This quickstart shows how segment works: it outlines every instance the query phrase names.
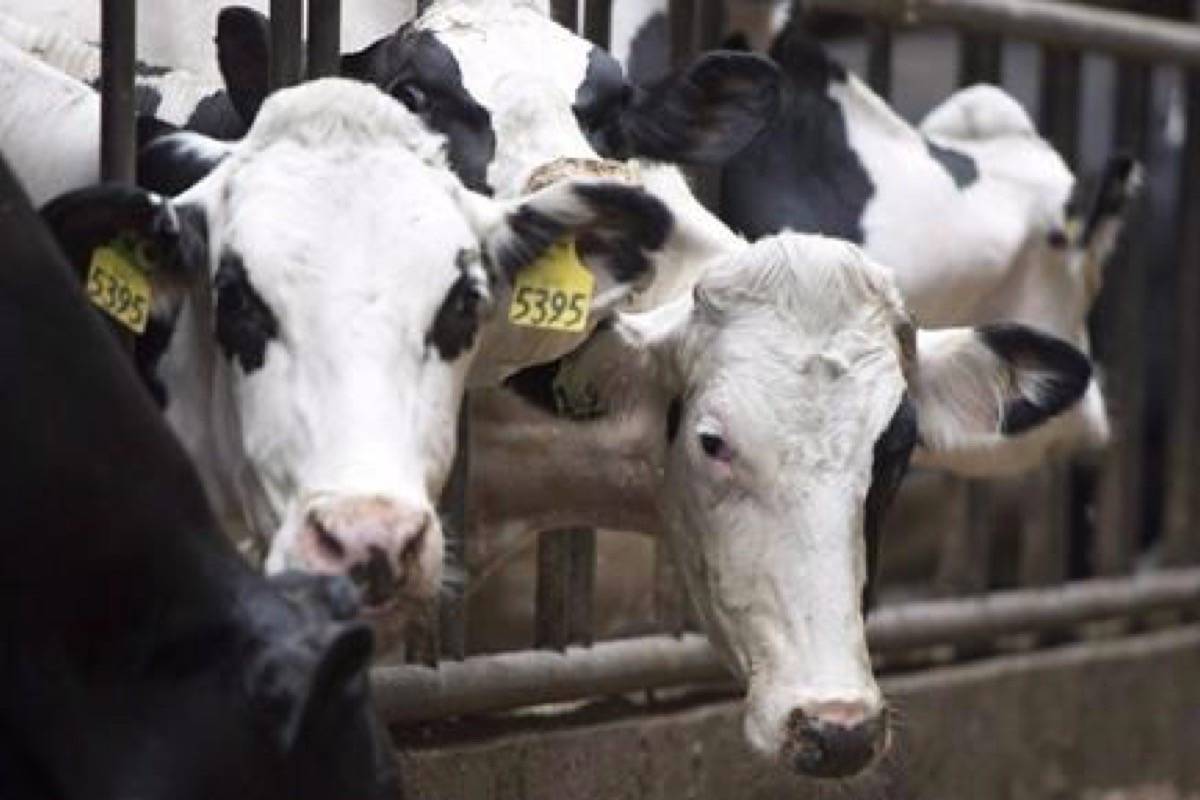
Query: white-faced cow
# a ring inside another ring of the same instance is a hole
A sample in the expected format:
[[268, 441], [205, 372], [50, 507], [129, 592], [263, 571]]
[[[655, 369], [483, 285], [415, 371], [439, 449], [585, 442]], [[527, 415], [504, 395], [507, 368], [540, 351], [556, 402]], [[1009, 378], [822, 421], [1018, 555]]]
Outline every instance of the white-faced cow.
[[289, 575], [267, 580], [249, 568], [218, 529], [193, 468], [80, 292], [62, 257], [0, 158], [0, 378], [8, 388], [0, 402], [0, 433], [5, 455], [0, 465], [0, 538], [5, 554], [0, 566], [0, 795], [8, 800], [29, 798], [183, 800], [233, 796], [245, 800], [382, 800], [397, 794], [388, 741], [372, 710], [366, 672], [372, 648], [370, 630], [355, 620], [355, 590], [343, 579]]
[[556, 364], [523, 371], [509, 382], [513, 390], [562, 416], [558, 420], [514, 406], [502, 395], [481, 403], [472, 466], [476, 473], [471, 500], [481, 530], [507, 525], [554, 527], [580, 524], [665, 532], [709, 633], [737, 673], [748, 681], [746, 735], [756, 751], [808, 775], [841, 777], [863, 769], [886, 745], [887, 713], [868, 660], [862, 611], [882, 516], [914, 449], [935, 454], [962, 446], [1002, 448], [1008, 434], [1040, 425], [1077, 401], [1090, 380], [1090, 361], [1069, 344], [1018, 324], [917, 331], [904, 307], [891, 274], [848, 242], [809, 235], [783, 234], [729, 249], [691, 291], [651, 312], [618, 315], [576, 352]]
[[616, 293], [647, 270], [646, 254], [664, 241], [672, 223], [664, 207], [640, 190], [612, 182], [579, 181], [557, 184], [518, 202], [501, 204], [465, 189], [445, 166], [442, 138], [429, 133], [411, 113], [372, 87], [328, 78], [280, 93], [266, 103], [249, 133], [203, 180], [173, 200], [130, 188], [103, 186], [67, 194], [43, 209], [75, 264], [85, 269], [97, 247], [116, 240], [148, 255], [155, 294], [147, 330], [138, 342], [138, 363], [201, 471], [214, 504], [271, 541], [267, 568], [348, 573], [365, 587], [365, 600], [375, 613], [431, 598], [441, 581], [442, 538], [434, 504], [451, 462], [462, 386], [496, 293], [561, 235], [586, 241], [592, 264]]
[[[1137, 182], [1137, 167], [1125, 157], [1112, 160], [1096, 200], [1071, 215], [1072, 174], [1016, 101], [996, 87], [981, 85], [957, 92], [930, 113], [917, 130], [908, 125], [862, 82], [847, 72], [794, 25], [787, 26], [770, 51], [784, 74], [781, 110], [764, 132], [726, 165], [720, 214], [734, 229], [752, 238], [784, 230], [824, 233], [858, 242], [872, 257], [892, 267], [905, 300], [922, 324], [937, 326], [1014, 321], [1032, 325], [1087, 349], [1086, 316], [1101, 285], [1103, 264], [1112, 251], [1127, 197]], [[1099, 446], [1108, 439], [1108, 426], [1103, 397], [1094, 383], [1080, 406], [1034, 444], [997, 463], [994, 454], [957, 459], [953, 466], [960, 471], [984, 474], [1028, 468], [1054, 447]]]

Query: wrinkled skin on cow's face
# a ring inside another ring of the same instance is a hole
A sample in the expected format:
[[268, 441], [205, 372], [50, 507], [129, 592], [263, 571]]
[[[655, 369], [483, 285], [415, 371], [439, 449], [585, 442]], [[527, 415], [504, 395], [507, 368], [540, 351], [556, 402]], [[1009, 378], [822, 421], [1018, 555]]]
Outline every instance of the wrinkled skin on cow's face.
[[[543, 438], [564, 448], [574, 441], [591, 441], [585, 475], [555, 478], [553, 466], [537, 473], [537, 486], [521, 487], [521, 466], [506, 465], [508, 505], [536, 517], [527, 495], [536, 490], [561, 503], [578, 503], [579, 516], [561, 515], [557, 523], [593, 523], [598, 497], [630, 507], [629, 520], [653, 507], [713, 640], [748, 686], [745, 734], [757, 751], [806, 775], [847, 776], [862, 770], [887, 746], [887, 715], [882, 697], [871, 673], [862, 614], [882, 517], [920, 435], [920, 449], [1003, 448], [1005, 437], [1043, 425], [1079, 399], [1091, 376], [1089, 361], [1069, 344], [1017, 325], [915, 332], [890, 274], [847, 242], [785, 233], [732, 252], [699, 281], [694, 293], [648, 313], [620, 315], [562, 363], [516, 375], [509, 387], [576, 420], [577, 438], [550, 425]], [[648, 442], [597, 435], [605, 427], [660, 432]], [[513, 522], [488, 498], [489, 524]], [[515, 435], [536, 440], [539, 427], [522, 424]], [[478, 457], [484, 481], [491, 473], [485, 455]], [[630, 488], [630, 477], [640, 474], [647, 485]], [[535, 442], [515, 454], [540, 450]]]
[[603, 181], [563, 182], [514, 203], [499, 203], [465, 189], [444, 164], [442, 137], [429, 133], [411, 113], [374, 88], [336, 78], [278, 93], [267, 101], [247, 138], [233, 147], [204, 179], [171, 203], [137, 190], [98, 189], [62, 199], [47, 210], [78, 265], [114, 230], [139, 229], [147, 243], [181, 264], [173, 289], [164, 269], [155, 312], [161, 358], [151, 370], [163, 391], [167, 416], [195, 456], [221, 509], [249, 516], [250, 527], [270, 539], [267, 569], [349, 574], [363, 587], [365, 604], [376, 614], [432, 600], [441, 583], [442, 535], [433, 505], [449, 469], [464, 382], [496, 293], [560, 237], [577, 235], [591, 241], [600, 272], [643, 271], [646, 251], [662, 245], [672, 222], [664, 207], [638, 189]]

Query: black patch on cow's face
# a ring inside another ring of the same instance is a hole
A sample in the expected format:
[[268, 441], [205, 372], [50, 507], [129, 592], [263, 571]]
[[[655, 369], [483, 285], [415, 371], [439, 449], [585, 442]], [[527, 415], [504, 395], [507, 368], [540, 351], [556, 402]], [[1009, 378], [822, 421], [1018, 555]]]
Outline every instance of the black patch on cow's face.
[[953, 149], [939, 145], [928, 139], [924, 139], [926, 147], [930, 156], [941, 165], [951, 177], [960, 190], [967, 188], [978, 180], [979, 173], [976, 163], [971, 157]]
[[912, 451], [917, 442], [918, 422], [916, 409], [906, 393], [889, 423], [874, 445], [871, 484], [865, 501], [863, 531], [866, 549], [867, 571], [867, 583], [864, 589], [863, 604], [864, 611], [872, 605], [874, 586], [881, 541], [881, 523], [907, 470]]
[[564, 235], [567, 226], [557, 220], [528, 205], [523, 205], [507, 215], [507, 222], [512, 234], [492, 255], [496, 266], [502, 274], [511, 279], [521, 269], [535, 260]]
[[780, 111], [756, 139], [727, 163], [723, 177], [720, 210], [723, 221], [751, 239], [788, 229], [806, 233], [819, 233], [863, 243], [862, 216], [875, 188], [861, 160], [850, 146], [846, 123], [840, 105], [829, 96], [830, 84], [846, 82], [847, 72], [794, 24], [789, 24], [775, 41], [771, 54], [783, 72]]
[[397, 42], [389, 47], [387, 58], [368, 60], [394, 72], [390, 76], [362, 75], [362, 79], [384, 86], [389, 93], [422, 118], [429, 127], [445, 135], [448, 143], [448, 159], [451, 167], [465, 186], [479, 192], [491, 194], [491, 188], [487, 183], [487, 168], [495, 156], [496, 140], [489, 112], [470, 95], [463, 83], [461, 71], [453, 53], [432, 34], [405, 26], [396, 36]]
[[666, 428], [666, 435], [668, 443], [672, 443], [677, 436], [681, 421], [682, 413], [682, 399], [679, 397], [674, 397], [670, 402], [667, 409]]
[[472, 348], [481, 320], [486, 288], [479, 285], [478, 279], [468, 268], [467, 254], [464, 250], [459, 255], [458, 262], [460, 273], [435, 315], [433, 322], [425, 338], [426, 346], [433, 346], [443, 361], [450, 361]]
[[224, 252], [221, 257], [214, 284], [217, 299], [216, 308], [216, 338], [226, 357], [232, 360], [236, 358], [245, 373], [249, 374], [263, 366], [268, 343], [278, 336], [278, 323], [273, 313], [250, 283], [241, 256], [232, 252]]
[[660, 202], [648, 194], [630, 192], [626, 186], [609, 184], [579, 184], [574, 191], [599, 214], [598, 223], [592, 231], [581, 234], [577, 241], [578, 251], [585, 262], [593, 252], [605, 258], [606, 269], [618, 283], [636, 283], [652, 266], [644, 252], [658, 250], [663, 246], [671, 230], [674, 220], [669, 210]]
[[195, 136], [189, 132], [162, 132], [166, 129], [156, 129], [157, 121], [142, 122], [150, 118], [139, 117], [139, 143], [146, 138], [151, 139], [139, 148], [136, 167], [138, 185], [168, 196], [179, 195], [203, 179], [226, 157], [225, 152], [215, 158], [197, 146], [189, 144], [188, 137]]
[[1019, 392], [1005, 401], [1000, 429], [1004, 435], [1017, 435], [1039, 425], [1073, 405], [1081, 398], [1092, 377], [1092, 365], [1087, 356], [1065, 341], [1022, 325], [1010, 323], [997, 323], [978, 327], [976, 331], [984, 343], [1002, 360], [1013, 367], [1026, 369], [1037, 374], [1035, 398]]

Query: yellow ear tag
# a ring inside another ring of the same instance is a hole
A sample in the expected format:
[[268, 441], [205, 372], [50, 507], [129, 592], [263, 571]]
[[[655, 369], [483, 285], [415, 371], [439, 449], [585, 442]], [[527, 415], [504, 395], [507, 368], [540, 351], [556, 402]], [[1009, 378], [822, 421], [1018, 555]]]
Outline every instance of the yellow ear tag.
[[566, 238], [556, 243], [540, 258], [517, 274], [508, 316], [509, 321], [514, 325], [567, 332], [580, 332], [586, 328], [595, 277], [578, 259], [573, 239]]
[[86, 289], [89, 299], [97, 306], [137, 334], [143, 333], [147, 325], [152, 297], [150, 284], [145, 274], [136, 264], [136, 256], [132, 249], [115, 240], [108, 245], [96, 248], [92, 254], [87, 280]]

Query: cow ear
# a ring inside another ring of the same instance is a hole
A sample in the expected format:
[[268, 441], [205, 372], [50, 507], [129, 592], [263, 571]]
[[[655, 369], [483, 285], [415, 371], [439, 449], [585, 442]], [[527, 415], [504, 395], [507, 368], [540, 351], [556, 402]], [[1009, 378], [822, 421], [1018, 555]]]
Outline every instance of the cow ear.
[[1129, 154], [1117, 153], [1111, 155], [1096, 179], [1077, 182], [1068, 204], [1066, 236], [1062, 244], [1070, 248], [1075, 268], [1081, 270], [1088, 297], [1095, 298], [1102, 286], [1104, 268], [1114, 251], [1131, 209], [1141, 188], [1143, 171], [1140, 163]]
[[914, 461], [918, 464], [981, 477], [1015, 472], [1032, 466], [1044, 451], [1029, 438], [1050, 434], [1050, 426], [1066, 419], [1065, 413], [1081, 400], [1092, 381], [1092, 364], [1086, 355], [1067, 342], [1020, 324], [1003, 323], [972, 328], [957, 328], [918, 332], [916, 363], [909, 375], [910, 392], [918, 411], [920, 438]]
[[[219, 165], [234, 149], [234, 144], [191, 131], [160, 129], [146, 134], [144, 143], [140, 141], [136, 167], [138, 185], [155, 192], [172, 197], [179, 195], [203, 179]], [[139, 126], [139, 133], [144, 126], [149, 132], [149, 125]]]
[[327, 705], [350, 693], [365, 690], [365, 676], [373, 650], [373, 637], [368, 627], [360, 622], [328, 623], [301, 634], [269, 639], [252, 659], [246, 679], [246, 687], [253, 705], [257, 708], [281, 752], [288, 753], [293, 750]]
[[522, 200], [505, 206], [498, 204], [500, 218], [486, 228], [485, 244], [492, 268], [501, 281], [509, 285], [522, 269], [532, 264], [555, 244], [571, 240], [580, 259], [594, 276], [593, 308], [610, 308], [636, 288], [646, 285], [653, 277], [651, 254], [663, 247], [673, 227], [673, 216], [662, 202], [638, 187], [611, 180], [566, 180], [542, 189]]
[[269, 19], [257, 10], [243, 6], [228, 6], [218, 13], [216, 42], [218, 63], [231, 103], [247, 127], [253, 122], [262, 103], [269, 93], [270, 29]]
[[754, 54], [723, 51], [715, 51], [703, 55], [690, 64], [640, 92], [619, 117], [619, 136], [607, 138], [617, 140], [616, 148], [625, 152], [612, 154], [627, 157], [640, 156], [667, 162], [719, 165], [745, 147], [775, 115], [779, 106], [780, 80], [778, 68], [767, 59]]

